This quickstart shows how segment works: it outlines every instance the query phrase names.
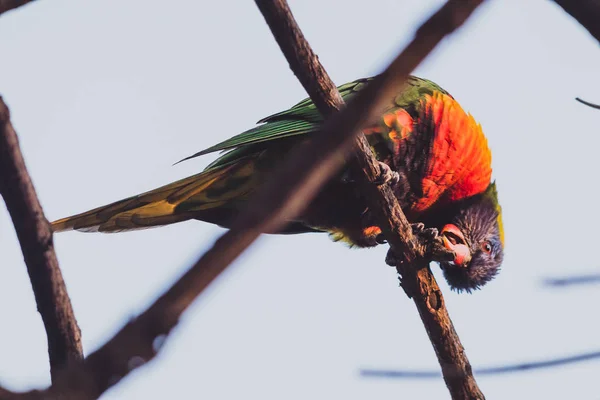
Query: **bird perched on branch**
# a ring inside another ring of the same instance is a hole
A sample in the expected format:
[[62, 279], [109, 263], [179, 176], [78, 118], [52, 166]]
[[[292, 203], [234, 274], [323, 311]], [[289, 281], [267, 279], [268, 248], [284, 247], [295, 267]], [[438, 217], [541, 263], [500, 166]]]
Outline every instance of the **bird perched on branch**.
[[[437, 229], [446, 248], [454, 253], [454, 261], [439, 263], [449, 284], [457, 291], [478, 289], [496, 275], [502, 262], [504, 245], [501, 214], [495, 183], [491, 182], [491, 153], [480, 125], [464, 111], [455, 99], [434, 82], [411, 76], [407, 82], [390, 101], [379, 120], [363, 131], [381, 166], [383, 180], [391, 186], [409, 221]], [[308, 139], [320, 129], [323, 119], [310, 99], [305, 99], [290, 109], [262, 119], [256, 127], [188, 157], [184, 160], [219, 151], [226, 152], [200, 173], [159, 188], [80, 214], [52, 222], [54, 232], [69, 230], [113, 232], [141, 229], [195, 219], [228, 227], [256, 189], [293, 148]], [[384, 241], [365, 200], [361, 196], [346, 169], [331, 180], [301, 214], [276, 233], [328, 232], [334, 240], [358, 247], [372, 247]], [[338, 87], [343, 98], [348, 101], [370, 81], [368, 77]]]

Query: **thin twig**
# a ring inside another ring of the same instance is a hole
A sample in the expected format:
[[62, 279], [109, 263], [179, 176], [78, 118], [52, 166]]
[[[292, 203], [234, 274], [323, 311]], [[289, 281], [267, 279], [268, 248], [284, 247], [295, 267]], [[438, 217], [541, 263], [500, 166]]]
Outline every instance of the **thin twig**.
[[[429, 262], [423, 256], [422, 250], [413, 235], [410, 226], [389, 186], [376, 186], [371, 183], [377, 177], [378, 165], [363, 134], [359, 135], [357, 141], [356, 164], [360, 167], [356, 175], [370, 207], [376, 215], [378, 223], [395, 253], [402, 254], [406, 262], [396, 267], [402, 278], [402, 286], [415, 303], [438, 358], [447, 387], [454, 399], [484, 397], [477, 385], [463, 347], [446, 310], [442, 294], [428, 266]], [[285, 0], [255, 0], [289, 63], [291, 68], [321, 112], [326, 115], [341, 107], [343, 102], [333, 83], [300, 31]], [[459, 27], [482, 1], [450, 0], [428, 21], [418, 31], [414, 39], [401, 55], [419, 55], [424, 51], [431, 51], [442, 38]], [[396, 59], [380, 79], [376, 80], [364, 90], [382, 94], [381, 85], [389, 89], [382, 98], [386, 102], [423, 58], [409, 56]], [[373, 101], [369, 111], [376, 110], [384, 104]], [[348, 104], [348, 111], [358, 112], [353, 101]]]
[[571, 276], [560, 278], [548, 278], [544, 280], [544, 284], [548, 286], [559, 287], [576, 286], [583, 285], [596, 284], [600, 283], [600, 274], [589, 274], [587, 275]]
[[[300, 212], [316, 194], [322, 184], [344, 165], [346, 157], [353, 148], [354, 135], [370, 121], [375, 119], [379, 108], [403, 81], [408, 73], [426, 56], [437, 43], [469, 14], [471, 9], [456, 1], [442, 13], [434, 15], [417, 34], [413, 42], [374, 83], [357, 95], [356, 99], [345, 109], [328, 119], [315, 139], [293, 152], [285, 163], [273, 173], [271, 177], [252, 199], [245, 212], [235, 220], [230, 230], [218, 239], [215, 243], [191, 268], [187, 273], [141, 315], [128, 324], [101, 348], [86, 358], [82, 364], [70, 368], [60, 375], [60, 380], [42, 394], [50, 397], [59, 395], [71, 398], [86, 399], [96, 398], [135, 368], [152, 359], [170, 331], [177, 323], [181, 314], [210, 283], [244, 250], [254, 241], [261, 232], [272, 231]], [[428, 37], [433, 26], [438, 26], [433, 37]], [[444, 18], [451, 18], [453, 22], [446, 22]]]
[[27, 170], [19, 146], [17, 135], [10, 121], [9, 109], [0, 96], [0, 191], [12, 219], [22, 250], [38, 308], [44, 323], [48, 340], [48, 348], [52, 378], [71, 361], [78, 361], [83, 358], [80, 329], [77, 324], [72, 307], [54, 250], [50, 225], [46, 219]]
[[[479, 376], [488, 375], [500, 375], [512, 373], [520, 373], [533, 370], [544, 369], [595, 360], [600, 358], [600, 350], [594, 352], [584, 353], [570, 356], [539, 361], [534, 361], [522, 363], [475, 369], [475, 373]], [[385, 378], [400, 379], [398, 378], [417, 379], [426, 379], [439, 378], [441, 374], [437, 371], [396, 370], [362, 369], [359, 374], [364, 377]]]
[[583, 27], [587, 29], [589, 33], [599, 41], [600, 41], [600, 3], [596, 0], [554, 0], [557, 4], [580, 23]]
[[24, 5], [34, 0], [0, 0], [0, 15], [6, 12]]
[[576, 97], [576, 100], [579, 102], [592, 108], [599, 109], [600, 109], [600, 105], [599, 105], [592, 103], [586, 101], [578, 97]]

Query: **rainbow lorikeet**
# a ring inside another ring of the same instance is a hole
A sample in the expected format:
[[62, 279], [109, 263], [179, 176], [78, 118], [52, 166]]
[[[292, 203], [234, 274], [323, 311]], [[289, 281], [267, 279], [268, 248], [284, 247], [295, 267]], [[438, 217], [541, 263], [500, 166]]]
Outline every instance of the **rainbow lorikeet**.
[[[370, 144], [409, 221], [438, 229], [445, 247], [454, 253], [454, 261], [439, 263], [450, 286], [459, 291], [477, 289], [492, 279], [497, 273], [503, 258], [503, 230], [495, 183], [491, 182], [491, 153], [480, 125], [462, 109], [453, 97], [435, 83], [412, 76], [391, 101], [378, 121], [364, 130]], [[290, 150], [319, 130], [322, 117], [310, 99], [305, 99], [288, 110], [273, 115], [259, 121], [260, 125], [193, 155], [186, 159], [217, 151], [226, 152], [200, 173], [145, 193], [54, 222], [52, 226], [55, 232], [70, 230], [112, 232], [140, 229], [196, 219], [228, 227], [233, 218], [246, 206], [249, 197], [278, 163], [285, 158]], [[325, 185], [304, 212], [277, 233], [329, 232], [334, 240], [341, 240], [358, 247], [372, 247], [382, 242], [381, 231], [374, 222], [372, 214], [345, 170]], [[371, 78], [355, 80], [338, 88], [346, 102], [365, 86]]]

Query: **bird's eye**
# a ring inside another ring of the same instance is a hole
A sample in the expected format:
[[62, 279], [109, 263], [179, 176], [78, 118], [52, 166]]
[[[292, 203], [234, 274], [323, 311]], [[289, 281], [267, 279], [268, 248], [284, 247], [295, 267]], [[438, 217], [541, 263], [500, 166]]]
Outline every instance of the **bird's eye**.
[[484, 253], [489, 254], [491, 253], [492, 249], [492, 247], [489, 241], [485, 241], [481, 244], [481, 248]]

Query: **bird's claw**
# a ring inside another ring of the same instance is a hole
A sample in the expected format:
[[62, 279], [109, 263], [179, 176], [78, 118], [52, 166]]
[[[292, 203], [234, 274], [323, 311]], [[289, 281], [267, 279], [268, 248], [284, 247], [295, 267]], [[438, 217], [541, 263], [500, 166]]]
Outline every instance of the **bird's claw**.
[[[418, 237], [422, 243], [426, 245], [434, 241], [438, 238], [438, 228], [426, 228], [424, 224], [419, 222], [411, 224], [412, 231], [414, 235]], [[387, 242], [383, 234], [378, 234], [375, 239], [378, 244], [386, 244]]]
[[[420, 244], [425, 247], [427, 255], [434, 261], [443, 261], [452, 260], [455, 254], [444, 247], [442, 239], [437, 228], [428, 228], [421, 222], [411, 224], [413, 235], [416, 236]], [[403, 257], [397, 254], [390, 248], [386, 256], [385, 262], [390, 266], [397, 266], [403, 262]]]
[[386, 255], [385, 262], [386, 264], [390, 266], [395, 267], [401, 263], [403, 262], [402, 257], [397, 255], [393, 250], [391, 247], [390, 247]]
[[411, 224], [411, 229], [412, 227], [413, 234], [419, 238], [423, 244], [428, 244], [438, 239], [439, 233], [438, 228], [426, 228], [423, 223], [419, 222], [420, 223], [415, 223]]
[[387, 243], [387, 239], [385, 239], [384, 235], [381, 233], [377, 235], [375, 239], [376, 243], [381, 244], [385, 244]]
[[442, 237], [440, 236], [437, 228], [426, 228], [423, 223], [415, 223], [410, 225], [413, 230], [413, 234], [418, 237], [421, 245], [425, 247], [426, 255], [428, 257], [433, 261], [439, 262], [442, 261], [452, 261], [454, 258], [454, 253], [446, 248], [443, 243]]
[[356, 181], [350, 176], [350, 172], [347, 168], [342, 174], [341, 179], [342, 182], [346, 184], [354, 183]]
[[392, 170], [388, 165], [384, 163], [379, 161], [378, 163], [380, 171], [374, 182], [377, 186], [381, 186], [385, 184], [389, 184], [393, 185], [397, 184], [400, 180], [400, 176], [398, 172]]

